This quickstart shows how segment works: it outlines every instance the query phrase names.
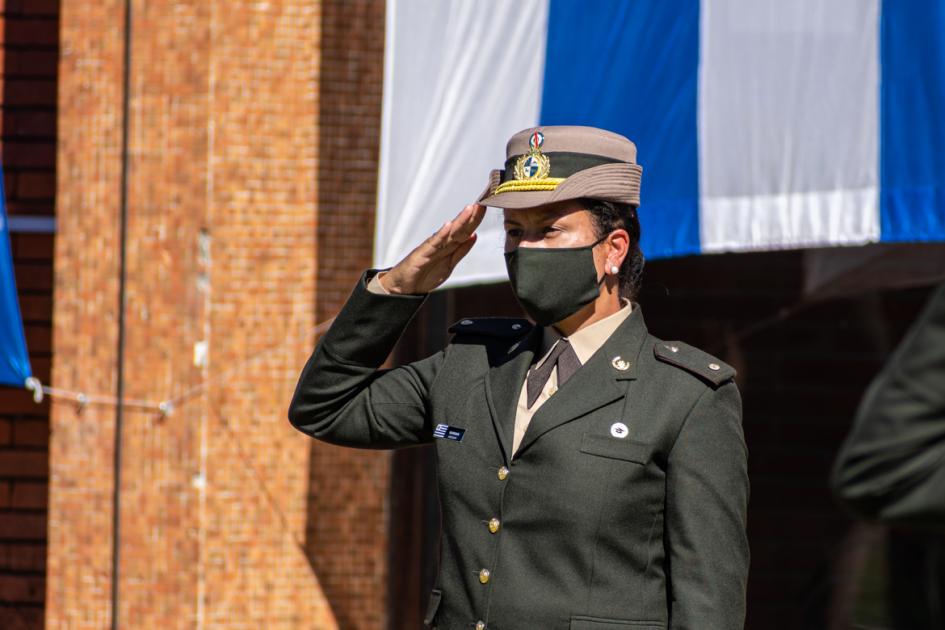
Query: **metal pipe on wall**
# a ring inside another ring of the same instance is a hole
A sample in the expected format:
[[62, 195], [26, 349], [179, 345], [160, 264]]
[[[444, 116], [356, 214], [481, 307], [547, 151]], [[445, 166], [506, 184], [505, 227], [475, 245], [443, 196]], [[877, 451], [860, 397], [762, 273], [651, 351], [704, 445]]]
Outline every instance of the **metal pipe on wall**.
[[120, 595], [121, 480], [124, 395], [124, 366], [127, 248], [129, 158], [130, 98], [132, 15], [132, 0], [125, 0], [124, 33], [124, 57], [122, 107], [123, 105], [121, 141], [120, 218], [119, 296], [117, 357], [117, 376], [115, 430], [114, 440], [113, 483], [112, 575], [111, 594], [111, 628], [115, 630], [119, 627]]

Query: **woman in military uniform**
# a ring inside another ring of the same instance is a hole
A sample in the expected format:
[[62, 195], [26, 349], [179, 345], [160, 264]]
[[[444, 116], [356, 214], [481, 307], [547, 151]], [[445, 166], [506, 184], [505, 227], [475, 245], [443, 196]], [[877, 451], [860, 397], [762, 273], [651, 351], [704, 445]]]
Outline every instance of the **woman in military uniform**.
[[[749, 554], [745, 532], [748, 486], [740, 401], [732, 367], [684, 343], [658, 340], [647, 332], [640, 306], [634, 302], [642, 266], [637, 213], [641, 172], [633, 143], [618, 134], [586, 127], [545, 127], [521, 131], [508, 142], [506, 167], [492, 172], [486, 192], [389, 271], [367, 271], [302, 372], [289, 412], [292, 425], [317, 439], [352, 447], [391, 448], [435, 443], [443, 527], [438, 581], [430, 600], [426, 623], [441, 629], [513, 630], [730, 629], [743, 627]], [[506, 230], [505, 259], [513, 288], [529, 319], [464, 319], [452, 327], [452, 343], [429, 358], [390, 370], [379, 369], [426, 295], [440, 285], [474, 244], [487, 205], [503, 209]]]

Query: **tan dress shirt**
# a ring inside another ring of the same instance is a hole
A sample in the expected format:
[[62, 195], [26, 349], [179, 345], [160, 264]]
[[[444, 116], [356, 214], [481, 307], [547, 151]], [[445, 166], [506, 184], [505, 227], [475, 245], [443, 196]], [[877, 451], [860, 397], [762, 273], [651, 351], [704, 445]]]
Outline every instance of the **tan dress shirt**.
[[[583, 366], [630, 315], [632, 307], [630, 301], [624, 301], [624, 306], [619, 311], [572, 334], [569, 340], [579, 360]], [[516, 452], [532, 418], [545, 401], [558, 391], [557, 366], [551, 374], [538, 398], [530, 409], [527, 406], [527, 380], [523, 382], [517, 406], [514, 430], [512, 453]], [[533, 364], [529, 371], [539, 368], [562, 336], [554, 327], [545, 327], [543, 331], [542, 343], [537, 355], [541, 357], [537, 362]], [[374, 293], [390, 294], [380, 282], [378, 273], [368, 284], [368, 290]]]
[[[569, 340], [580, 362], [583, 366], [626, 319], [631, 313], [631, 304], [627, 301], [619, 311], [572, 334]], [[527, 387], [524, 381], [519, 397], [515, 421], [512, 452], [516, 452], [532, 418], [544, 402], [557, 392], [558, 384], [556, 366], [532, 408], [527, 408]], [[538, 355], [542, 357], [530, 368], [529, 372], [540, 367], [562, 335], [553, 327], [546, 327], [543, 331], [542, 343]]]

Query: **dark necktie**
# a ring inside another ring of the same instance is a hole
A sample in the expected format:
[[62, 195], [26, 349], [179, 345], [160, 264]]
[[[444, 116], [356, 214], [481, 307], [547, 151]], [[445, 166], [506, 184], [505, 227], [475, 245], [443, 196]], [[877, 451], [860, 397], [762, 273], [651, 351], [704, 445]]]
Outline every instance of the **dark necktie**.
[[569, 341], [565, 338], [560, 338], [541, 366], [529, 373], [526, 380], [527, 398], [527, 408], [531, 408], [539, 397], [555, 366], [557, 366], [557, 379], [559, 388], [581, 367], [581, 363]]

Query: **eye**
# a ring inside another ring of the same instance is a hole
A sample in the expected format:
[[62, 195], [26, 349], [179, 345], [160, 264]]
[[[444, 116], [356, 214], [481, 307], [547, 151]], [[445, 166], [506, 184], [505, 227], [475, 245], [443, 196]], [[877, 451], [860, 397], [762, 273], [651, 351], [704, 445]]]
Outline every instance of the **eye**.
[[551, 236], [555, 236], [560, 230], [556, 225], [550, 225], [543, 228], [542, 232], [546, 237]]
[[506, 233], [507, 237], [516, 239], [522, 236], [523, 232], [521, 228], [507, 228]]

